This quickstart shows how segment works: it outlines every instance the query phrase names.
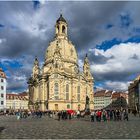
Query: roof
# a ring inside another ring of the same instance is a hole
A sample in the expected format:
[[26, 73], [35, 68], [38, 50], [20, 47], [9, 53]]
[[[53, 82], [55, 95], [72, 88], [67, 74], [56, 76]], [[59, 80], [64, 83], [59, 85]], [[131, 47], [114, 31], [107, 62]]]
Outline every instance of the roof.
[[119, 98], [120, 97], [120, 93], [118, 92], [116, 92], [112, 94], [112, 98]]
[[112, 99], [115, 98], [117, 98], [122, 97], [127, 98], [128, 94], [129, 93], [123, 92], [116, 92], [112, 94]]
[[6, 96], [6, 100], [12, 100], [16, 99], [21, 100], [26, 100], [27, 101], [28, 100], [25, 96], [18, 94], [7, 93]]
[[107, 90], [102, 90], [98, 91], [94, 93], [94, 97], [104, 97], [105, 95], [105, 91]]
[[121, 92], [114, 91], [108, 90], [101, 90], [99, 91], [98, 91], [94, 93], [94, 97], [111, 97], [112, 99], [115, 98], [115, 99], [121, 97], [121, 96], [125, 98], [127, 98], [128, 94], [129, 93]]
[[112, 95], [112, 91], [106, 91], [105, 94], [106, 97], [110, 97]]
[[57, 21], [57, 22], [61, 21], [66, 22], [66, 21], [63, 17], [61, 13], [60, 16]]
[[18, 94], [21, 96], [28, 96], [28, 93], [27, 92], [23, 92]]
[[111, 97], [112, 93], [112, 91], [106, 90], [102, 90], [98, 91], [94, 93], [94, 97]]

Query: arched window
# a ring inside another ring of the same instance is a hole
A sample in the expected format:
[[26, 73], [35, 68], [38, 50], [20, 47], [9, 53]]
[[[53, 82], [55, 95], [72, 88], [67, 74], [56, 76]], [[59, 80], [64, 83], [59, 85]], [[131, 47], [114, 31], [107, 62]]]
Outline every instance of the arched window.
[[77, 89], [77, 100], [80, 101], [80, 86], [78, 86]]
[[59, 33], [59, 26], [57, 26], [56, 33]]
[[66, 84], [66, 100], [69, 100], [69, 86], [70, 85]]
[[59, 99], [59, 90], [58, 83], [55, 83], [54, 86], [54, 98], [55, 100]]
[[62, 29], [62, 33], [65, 33], [65, 26], [63, 24]]

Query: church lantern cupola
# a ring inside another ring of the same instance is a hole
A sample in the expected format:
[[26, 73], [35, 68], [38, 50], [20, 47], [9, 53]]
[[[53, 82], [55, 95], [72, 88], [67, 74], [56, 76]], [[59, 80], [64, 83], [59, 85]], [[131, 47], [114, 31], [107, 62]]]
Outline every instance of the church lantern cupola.
[[66, 21], [63, 17], [61, 13], [60, 16], [56, 22], [55, 29], [56, 29], [55, 36], [56, 34], [56, 38], [62, 38], [67, 39], [67, 26], [68, 26]]

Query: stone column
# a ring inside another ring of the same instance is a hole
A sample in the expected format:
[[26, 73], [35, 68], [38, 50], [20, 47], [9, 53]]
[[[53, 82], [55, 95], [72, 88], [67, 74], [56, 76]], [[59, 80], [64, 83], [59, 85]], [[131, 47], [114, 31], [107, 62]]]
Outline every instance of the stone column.
[[40, 92], [41, 97], [40, 95], [41, 99], [40, 97], [40, 110], [43, 111], [45, 110], [45, 104], [44, 103], [45, 99], [44, 101], [45, 89], [45, 79], [43, 77], [41, 84], [42, 84]]
[[91, 82], [90, 84], [90, 110], [93, 110], [94, 108], [94, 101], [93, 103], [94, 98], [93, 91], [93, 86]]

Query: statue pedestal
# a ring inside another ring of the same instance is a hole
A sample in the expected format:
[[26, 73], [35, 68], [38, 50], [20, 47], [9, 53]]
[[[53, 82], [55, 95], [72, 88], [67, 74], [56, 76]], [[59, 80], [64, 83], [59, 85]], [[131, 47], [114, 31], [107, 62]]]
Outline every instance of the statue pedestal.
[[89, 104], [86, 104], [85, 107], [85, 112], [89, 112], [90, 110]]

